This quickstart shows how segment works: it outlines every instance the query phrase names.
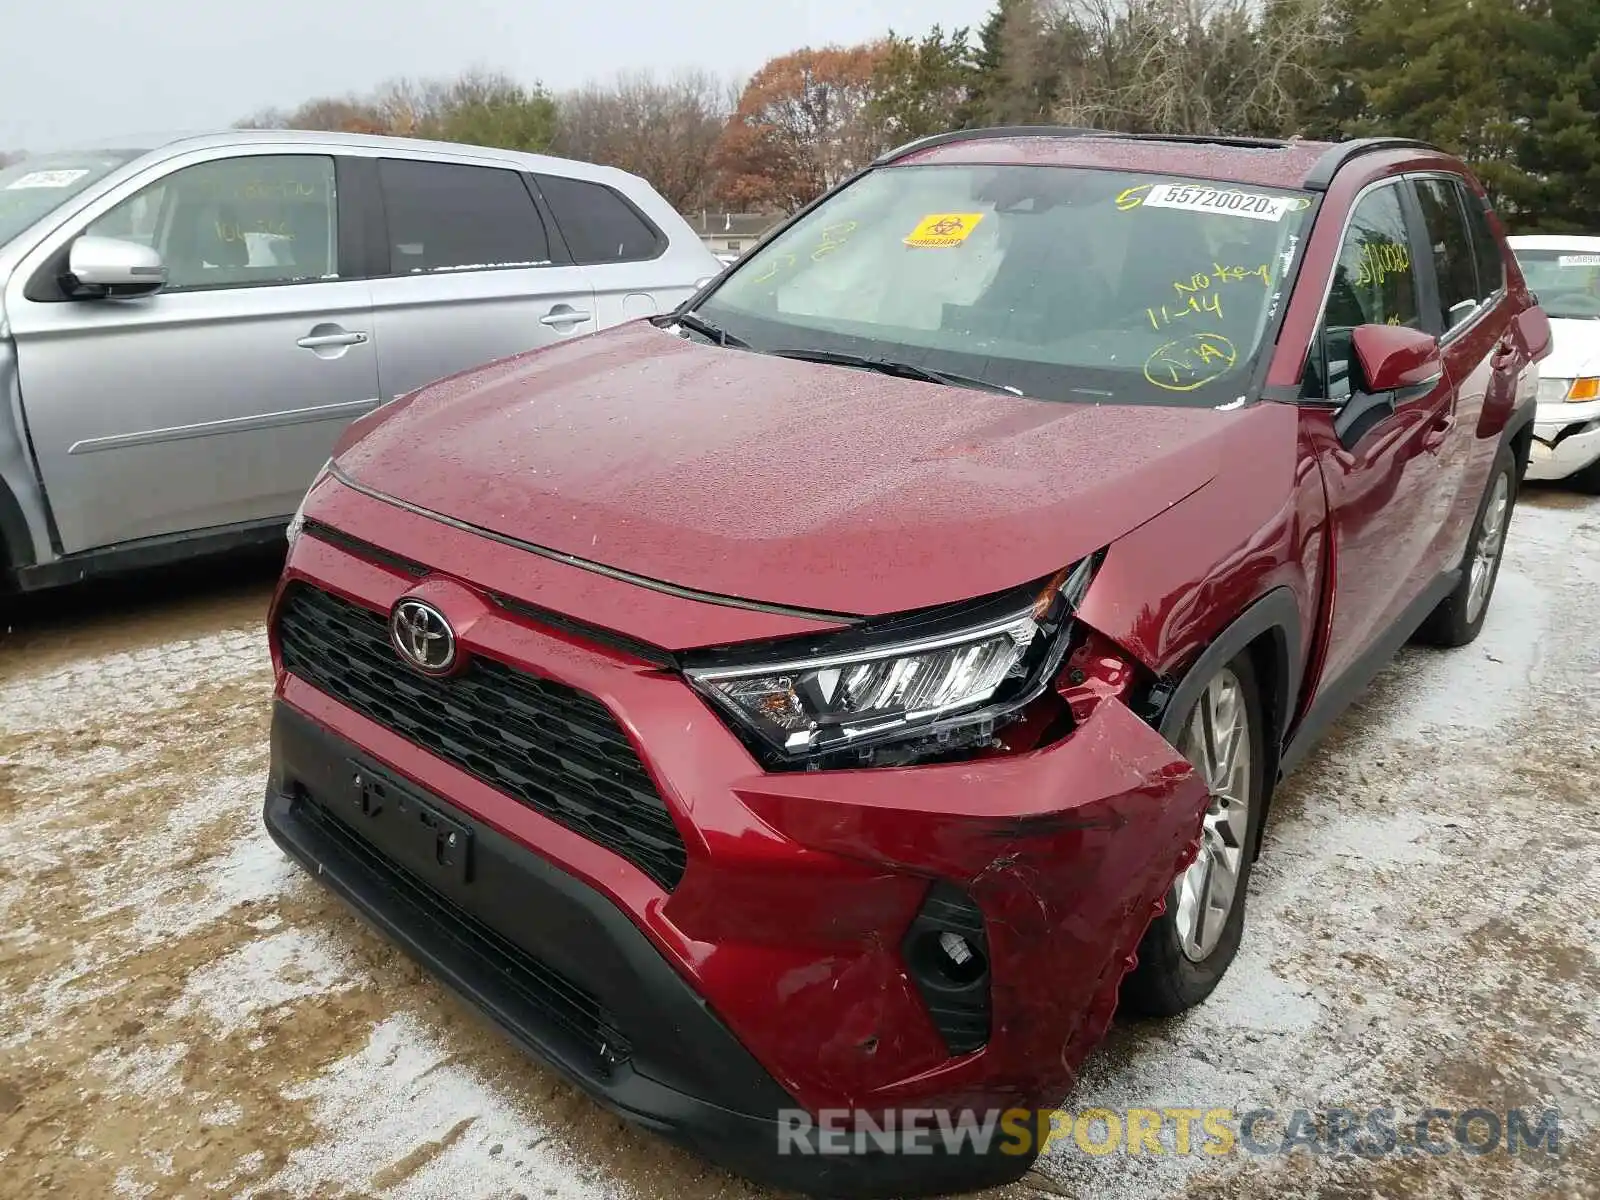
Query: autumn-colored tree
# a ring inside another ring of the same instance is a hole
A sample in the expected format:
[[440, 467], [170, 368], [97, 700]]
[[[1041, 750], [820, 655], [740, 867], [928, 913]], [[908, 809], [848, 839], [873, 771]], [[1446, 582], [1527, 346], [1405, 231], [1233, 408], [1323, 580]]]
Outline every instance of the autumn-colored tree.
[[886, 53], [888, 43], [881, 42], [846, 48], [805, 49], [770, 60], [748, 81], [716, 152], [722, 194], [732, 203], [750, 207], [772, 206], [793, 212], [870, 161], [885, 145], [883, 131], [874, 129], [868, 115], [874, 72]]
[[557, 99], [559, 130], [553, 148], [558, 153], [578, 159], [615, 166], [646, 178], [673, 206], [685, 210], [709, 203], [714, 183], [714, 154], [733, 106], [733, 90], [727, 82], [705, 71], [690, 71], [660, 82], [649, 74], [622, 75], [612, 84], [593, 83]]
[[354, 98], [323, 98], [308, 101], [291, 110], [267, 109], [238, 123], [239, 128], [280, 129], [295, 129], [358, 133], [388, 133], [383, 116], [374, 103]]

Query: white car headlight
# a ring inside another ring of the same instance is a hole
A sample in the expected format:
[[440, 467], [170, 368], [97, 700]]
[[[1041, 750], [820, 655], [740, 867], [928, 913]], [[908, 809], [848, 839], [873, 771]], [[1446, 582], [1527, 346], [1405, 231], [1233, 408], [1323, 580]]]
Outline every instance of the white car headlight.
[[1557, 403], [1565, 401], [1573, 383], [1571, 378], [1553, 378], [1541, 378], [1538, 385], [1537, 399], [1538, 403]]
[[[966, 743], [991, 736], [996, 722], [1020, 710], [1046, 687], [1065, 655], [1071, 613], [1087, 589], [1095, 559], [1091, 557], [1055, 577], [1043, 588], [1005, 601], [1008, 612], [974, 613], [965, 625], [930, 615], [917, 621], [921, 626], [955, 625], [915, 636], [886, 634], [880, 645], [864, 644], [791, 657], [749, 655], [748, 660], [686, 666], [689, 681], [785, 761], [801, 760], [883, 743], [930, 739]], [[850, 641], [860, 643], [864, 635], [852, 630]]]

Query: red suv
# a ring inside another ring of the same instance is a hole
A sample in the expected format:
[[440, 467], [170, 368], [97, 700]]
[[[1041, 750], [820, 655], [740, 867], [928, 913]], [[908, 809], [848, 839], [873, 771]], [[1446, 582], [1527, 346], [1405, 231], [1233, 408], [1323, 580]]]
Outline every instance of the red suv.
[[831, 1154], [792, 1135], [836, 1129], [831, 1113], [978, 1115], [1056, 1105], [1117, 1007], [1169, 1015], [1206, 998], [1240, 945], [1248, 880], [1275, 784], [1407, 638], [1459, 647], [1482, 626], [1529, 444], [1536, 377], [1550, 334], [1479, 185], [1458, 160], [1421, 144], [1381, 138], [1336, 145], [1025, 128], [943, 134], [894, 151], [793, 218], [675, 313], [486, 366], [421, 389], [357, 422], [306, 497], [270, 620], [277, 687], [265, 822], [280, 845], [539, 1056], [613, 1110], [750, 1176], [820, 1194], [951, 1192], [1020, 1176], [1038, 1142], [950, 1138], [919, 1155], [872, 1137], [864, 1153]]

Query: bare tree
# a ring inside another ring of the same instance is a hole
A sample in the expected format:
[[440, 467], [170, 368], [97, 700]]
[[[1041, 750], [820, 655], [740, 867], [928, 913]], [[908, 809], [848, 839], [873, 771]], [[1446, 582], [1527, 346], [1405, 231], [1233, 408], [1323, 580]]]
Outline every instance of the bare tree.
[[735, 100], [729, 83], [705, 71], [687, 71], [661, 81], [647, 73], [624, 74], [609, 84], [592, 83], [558, 99], [560, 129], [554, 146], [557, 152], [579, 159], [611, 165], [645, 177], [674, 206], [684, 210], [707, 202], [714, 180], [713, 155]]
[[1334, 35], [1329, 0], [1053, 0], [1052, 26], [1058, 55], [1054, 118], [1064, 123], [1102, 126], [1132, 131], [1282, 134], [1295, 132], [1321, 51]]

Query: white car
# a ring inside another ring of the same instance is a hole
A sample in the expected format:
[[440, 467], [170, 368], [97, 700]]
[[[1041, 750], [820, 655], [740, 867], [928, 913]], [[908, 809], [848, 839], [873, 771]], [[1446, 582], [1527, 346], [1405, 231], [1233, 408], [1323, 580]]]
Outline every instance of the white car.
[[1551, 354], [1541, 364], [1537, 414], [1527, 478], [1535, 480], [1565, 480], [1586, 492], [1600, 493], [1600, 236], [1529, 235], [1508, 238], [1531, 290], [1550, 319], [1553, 343]]

